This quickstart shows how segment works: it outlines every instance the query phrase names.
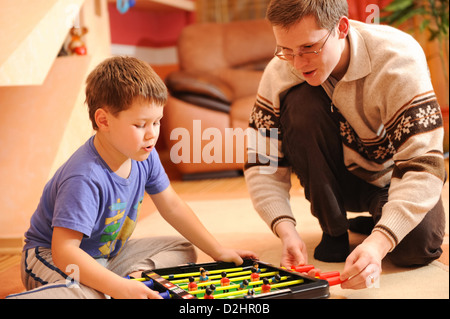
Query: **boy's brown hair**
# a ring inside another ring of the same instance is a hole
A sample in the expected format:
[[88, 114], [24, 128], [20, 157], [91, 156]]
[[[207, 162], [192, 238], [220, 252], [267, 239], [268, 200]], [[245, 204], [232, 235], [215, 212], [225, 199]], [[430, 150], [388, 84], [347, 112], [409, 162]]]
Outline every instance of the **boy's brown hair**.
[[129, 108], [135, 99], [139, 98], [150, 102], [156, 105], [164, 106], [167, 102], [168, 94], [167, 89], [164, 83], [161, 79], [147, 63], [132, 57], [117, 56], [107, 59], [98, 65], [89, 75], [86, 82], [86, 104], [88, 105], [89, 115], [91, 121], [94, 129], [98, 129], [94, 116], [97, 109], [101, 108], [105, 108], [114, 115]]
[[272, 0], [269, 4], [266, 16], [267, 18], [273, 26], [278, 26], [287, 29], [298, 22], [302, 19], [308, 16], [314, 16], [319, 27], [331, 31], [337, 24], [342, 16], [348, 16], [348, 5], [347, 0]]

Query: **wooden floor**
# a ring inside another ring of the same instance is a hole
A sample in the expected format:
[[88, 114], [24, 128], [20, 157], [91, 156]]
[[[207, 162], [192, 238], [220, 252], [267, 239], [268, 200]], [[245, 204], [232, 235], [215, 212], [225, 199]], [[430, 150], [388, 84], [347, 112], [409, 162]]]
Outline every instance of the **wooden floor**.
[[7, 254], [5, 255], [0, 255], [0, 273], [20, 263], [21, 257], [21, 255], [17, 254]]

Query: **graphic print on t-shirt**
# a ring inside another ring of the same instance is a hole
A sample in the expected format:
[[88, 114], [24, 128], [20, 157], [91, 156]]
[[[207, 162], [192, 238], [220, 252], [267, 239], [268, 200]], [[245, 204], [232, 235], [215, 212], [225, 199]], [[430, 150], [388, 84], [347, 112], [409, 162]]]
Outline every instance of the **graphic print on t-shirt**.
[[[126, 214], [127, 202], [122, 202], [120, 198], [109, 207], [110, 211], [117, 213], [113, 216], [105, 219], [105, 228], [100, 240], [104, 245], [99, 248], [99, 249], [103, 256], [109, 256], [115, 249], [117, 244], [120, 244], [119, 251], [131, 235], [134, 230], [143, 198], [140, 199], [138, 203], [133, 206], [133, 208], [136, 212], [136, 214]], [[133, 220], [130, 216], [136, 218]]]

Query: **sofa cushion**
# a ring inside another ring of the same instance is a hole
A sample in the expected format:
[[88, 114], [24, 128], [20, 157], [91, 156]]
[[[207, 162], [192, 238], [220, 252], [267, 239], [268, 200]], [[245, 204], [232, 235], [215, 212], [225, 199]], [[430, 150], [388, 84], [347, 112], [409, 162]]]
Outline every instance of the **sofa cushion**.
[[249, 123], [250, 114], [256, 100], [256, 95], [251, 95], [236, 100], [232, 103], [230, 113], [230, 118], [231, 126], [235, 128], [242, 128], [244, 131], [248, 127]]
[[234, 95], [232, 91], [228, 85], [217, 78], [206, 74], [198, 74], [191, 72], [177, 71], [170, 73], [166, 79], [166, 84], [170, 92], [174, 95], [182, 93], [186, 93], [203, 96], [229, 104], [233, 101]]

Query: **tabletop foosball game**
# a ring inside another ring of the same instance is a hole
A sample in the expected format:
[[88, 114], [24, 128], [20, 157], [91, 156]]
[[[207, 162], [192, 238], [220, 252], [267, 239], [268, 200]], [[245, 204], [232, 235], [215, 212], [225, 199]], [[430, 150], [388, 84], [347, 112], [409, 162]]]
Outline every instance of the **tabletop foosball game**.
[[313, 299], [329, 297], [329, 286], [340, 283], [339, 272], [320, 273], [316, 278], [301, 274], [315, 267], [311, 265], [295, 267], [291, 269], [280, 268], [264, 262], [246, 259], [242, 265], [238, 266], [233, 263], [223, 262], [216, 262], [197, 264], [192, 264], [175, 267], [156, 269], [142, 272], [142, 278], [131, 278], [143, 282], [150, 288], [159, 292], [164, 299], [245, 299], [249, 298], [268, 299]]

